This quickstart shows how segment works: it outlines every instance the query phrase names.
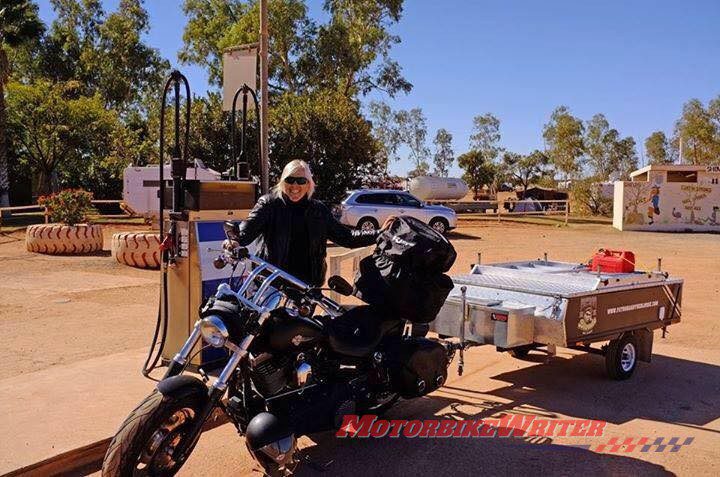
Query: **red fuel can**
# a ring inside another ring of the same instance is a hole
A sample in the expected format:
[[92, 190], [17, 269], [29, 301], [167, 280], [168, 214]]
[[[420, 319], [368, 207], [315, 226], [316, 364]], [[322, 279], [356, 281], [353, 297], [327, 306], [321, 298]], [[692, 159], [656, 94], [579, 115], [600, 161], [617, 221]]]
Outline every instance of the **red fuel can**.
[[635, 271], [635, 257], [632, 251], [620, 251], [601, 249], [594, 255], [591, 262], [591, 271], [597, 271], [598, 267], [602, 273], [630, 273]]

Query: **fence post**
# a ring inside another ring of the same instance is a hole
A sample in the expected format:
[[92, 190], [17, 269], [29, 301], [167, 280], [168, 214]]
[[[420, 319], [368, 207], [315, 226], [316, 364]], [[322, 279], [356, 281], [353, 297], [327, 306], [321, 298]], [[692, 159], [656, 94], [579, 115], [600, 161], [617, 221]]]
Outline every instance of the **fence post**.
[[501, 221], [501, 205], [499, 201], [497, 201], [497, 206], [496, 211], [499, 224]]
[[569, 202], [567, 199], [565, 202], [565, 217], [564, 222], [566, 226], [568, 224], [569, 212]]
[[49, 223], [49, 211], [47, 206], [44, 206], [44, 222], [45, 224]]

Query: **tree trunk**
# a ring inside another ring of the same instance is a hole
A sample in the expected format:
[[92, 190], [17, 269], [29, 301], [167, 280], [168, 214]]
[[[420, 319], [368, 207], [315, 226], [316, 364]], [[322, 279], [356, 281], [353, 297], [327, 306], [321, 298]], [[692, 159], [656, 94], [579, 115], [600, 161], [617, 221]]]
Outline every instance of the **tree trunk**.
[[[0, 74], [0, 207], [7, 207], [10, 205], [9, 200], [9, 191], [10, 185], [7, 152], [6, 129], [6, 111], [4, 93], [4, 84], [1, 71]], [[0, 56], [5, 54], [0, 46]], [[0, 57], [0, 65], [4, 62]]]
[[46, 195], [52, 193], [52, 171], [41, 169], [38, 171], [37, 182], [37, 196]]

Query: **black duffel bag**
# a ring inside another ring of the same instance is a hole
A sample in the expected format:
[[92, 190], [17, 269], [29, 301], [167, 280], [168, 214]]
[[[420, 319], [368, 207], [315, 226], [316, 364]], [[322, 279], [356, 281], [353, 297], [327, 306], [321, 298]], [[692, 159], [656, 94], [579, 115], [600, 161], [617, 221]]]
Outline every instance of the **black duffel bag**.
[[383, 256], [397, 267], [416, 273], [428, 274], [443, 273], [448, 271], [454, 263], [457, 254], [453, 246], [445, 237], [423, 222], [413, 217], [407, 216], [400, 216], [392, 222], [391, 226], [380, 234], [377, 240], [377, 249]]
[[452, 265], [456, 256], [456, 252], [450, 243], [440, 234], [420, 221], [411, 217], [399, 217], [389, 229], [381, 234], [377, 241], [378, 245], [372, 256], [364, 258], [361, 262], [355, 280], [355, 295], [367, 303], [384, 307], [390, 313], [415, 323], [428, 323], [434, 320], [453, 287], [453, 282], [445, 273]]

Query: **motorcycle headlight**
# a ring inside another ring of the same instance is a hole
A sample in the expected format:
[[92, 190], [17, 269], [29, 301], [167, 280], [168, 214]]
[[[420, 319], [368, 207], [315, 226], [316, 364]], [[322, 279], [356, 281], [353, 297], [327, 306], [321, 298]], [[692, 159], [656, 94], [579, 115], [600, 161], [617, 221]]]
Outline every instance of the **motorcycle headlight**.
[[206, 342], [213, 347], [220, 348], [224, 346], [229, 336], [229, 333], [227, 328], [219, 316], [211, 315], [201, 320], [201, 333], [204, 340]]

